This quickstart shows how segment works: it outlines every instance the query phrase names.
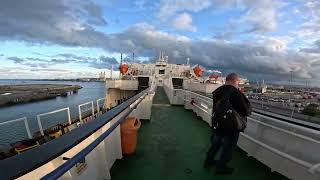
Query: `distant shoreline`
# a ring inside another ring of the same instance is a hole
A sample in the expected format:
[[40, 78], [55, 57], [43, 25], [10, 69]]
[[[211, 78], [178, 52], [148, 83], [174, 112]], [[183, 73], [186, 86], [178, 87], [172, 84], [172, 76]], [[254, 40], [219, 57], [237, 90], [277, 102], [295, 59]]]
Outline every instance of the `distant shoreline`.
[[104, 82], [104, 80], [102, 80], [95, 78], [79, 78], [75, 79], [0, 79], [1, 80], [12, 81], [16, 80], [23, 81], [64, 81], [79, 82]]
[[76, 85], [72, 85], [50, 84], [24, 84], [22, 85], [0, 85], [0, 107], [4, 107], [12, 105], [25, 103], [38, 101], [51, 99], [55, 98], [59, 96], [67, 96], [79, 92], [77, 91], [83, 87]]

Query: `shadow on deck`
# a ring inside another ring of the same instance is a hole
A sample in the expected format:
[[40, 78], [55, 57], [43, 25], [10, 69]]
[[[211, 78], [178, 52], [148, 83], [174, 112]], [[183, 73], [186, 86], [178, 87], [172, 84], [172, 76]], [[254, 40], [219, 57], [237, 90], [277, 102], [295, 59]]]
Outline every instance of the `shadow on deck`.
[[[139, 180], [144, 179], [158, 180], [168, 179], [177, 180], [192, 179], [196, 180], [201, 179], [229, 179], [246, 180], [251, 179], [268, 180], [272, 179], [277, 180], [286, 178], [276, 173], [272, 173], [269, 168], [252, 158], [247, 157], [245, 153], [238, 148], [234, 154], [233, 159], [230, 165], [236, 168], [235, 172], [231, 175], [223, 176], [216, 176], [214, 173], [214, 167], [210, 169], [204, 169], [202, 165], [210, 142], [211, 131], [209, 126], [192, 112], [184, 109], [182, 106], [152, 106], [152, 116], [150, 122], [144, 122], [139, 132], [139, 137], [137, 149], [135, 154], [116, 161], [111, 171], [112, 180], [135, 179]], [[169, 103], [168, 98], [165, 96], [163, 88], [158, 88], [154, 101], [155, 104], [164, 104]]]

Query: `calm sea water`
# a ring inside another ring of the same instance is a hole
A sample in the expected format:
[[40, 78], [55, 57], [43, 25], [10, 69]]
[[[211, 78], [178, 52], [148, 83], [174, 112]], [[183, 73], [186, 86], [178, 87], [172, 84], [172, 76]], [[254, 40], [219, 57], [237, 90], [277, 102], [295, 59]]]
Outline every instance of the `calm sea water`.
[[[0, 85], [27, 84], [58, 84], [79, 85], [83, 87], [78, 93], [65, 97], [58, 97], [54, 99], [46, 100], [41, 101], [15, 105], [6, 107], [0, 107], [0, 122], [3, 122], [16, 119], [18, 118], [27, 117], [31, 131], [31, 133], [35, 132], [39, 130], [36, 118], [36, 115], [63, 108], [68, 107], [70, 108], [70, 113], [72, 118], [78, 118], [78, 105], [84, 103], [91, 101], [94, 101], [94, 106], [96, 106], [95, 102], [97, 99], [105, 97], [106, 90], [105, 83], [101, 82], [82, 82], [60, 81], [44, 81], [22, 80], [0, 80]], [[17, 122], [19, 123], [7, 124], [0, 127], [0, 147], [16, 141], [21, 140], [27, 138], [27, 134], [25, 129], [24, 122]], [[61, 112], [49, 116], [45, 116], [41, 118], [44, 128], [54, 125], [60, 122], [67, 121], [67, 112]], [[83, 111], [90, 111], [91, 105], [83, 107]]]

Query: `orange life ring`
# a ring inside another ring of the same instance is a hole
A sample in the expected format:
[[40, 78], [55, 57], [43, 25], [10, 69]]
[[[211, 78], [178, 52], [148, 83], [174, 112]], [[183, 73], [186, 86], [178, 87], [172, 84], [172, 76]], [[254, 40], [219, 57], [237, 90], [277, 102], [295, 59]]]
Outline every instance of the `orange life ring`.
[[194, 67], [196, 68], [193, 68], [194, 73], [197, 77], [201, 77], [202, 76], [204, 71], [198, 66]]
[[130, 67], [126, 64], [121, 64], [119, 68], [121, 74], [123, 74], [127, 73], [127, 72], [129, 68]]

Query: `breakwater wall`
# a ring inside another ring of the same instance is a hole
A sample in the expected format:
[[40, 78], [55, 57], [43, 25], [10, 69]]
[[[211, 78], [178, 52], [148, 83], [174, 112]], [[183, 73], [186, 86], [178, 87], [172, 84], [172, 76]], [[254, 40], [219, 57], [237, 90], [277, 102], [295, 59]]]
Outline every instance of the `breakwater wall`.
[[6, 85], [0, 86], [0, 107], [13, 105], [16, 104], [32, 102], [36, 101], [45, 100], [58, 97], [59, 96], [66, 96], [79, 92], [77, 91], [83, 87], [76, 85], [72, 85], [50, 84], [28, 84], [26, 85]]

